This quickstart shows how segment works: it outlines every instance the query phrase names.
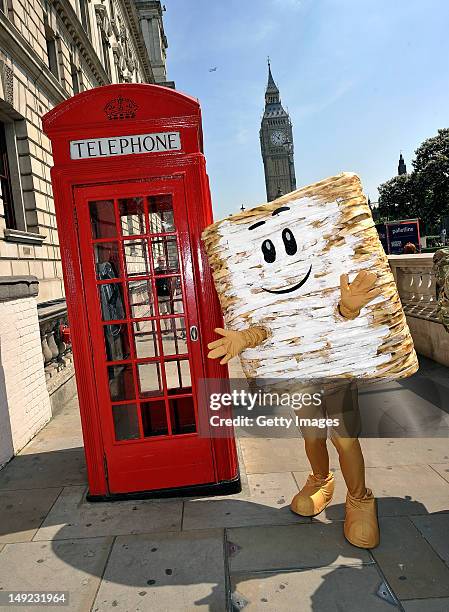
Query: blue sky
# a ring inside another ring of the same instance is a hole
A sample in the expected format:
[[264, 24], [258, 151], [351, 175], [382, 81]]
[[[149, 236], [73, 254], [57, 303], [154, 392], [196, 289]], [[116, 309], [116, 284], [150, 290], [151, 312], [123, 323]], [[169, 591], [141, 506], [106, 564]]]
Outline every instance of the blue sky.
[[424, 139], [435, 134], [438, 128], [449, 127], [449, 2], [445, 0], [164, 0], [167, 10], [164, 14], [164, 24], [168, 40], [168, 77], [176, 82], [177, 89], [199, 98], [202, 107], [206, 157], [216, 219], [238, 210], [243, 202], [248, 208], [266, 200], [264, 179], [259, 140], [259, 130], [267, 78], [266, 57], [270, 55], [273, 74], [281, 93], [282, 104], [289, 109], [294, 128], [295, 162], [298, 187], [344, 170], [358, 172], [372, 201], [377, 200], [377, 185], [395, 175], [400, 149], [410, 170], [414, 151]]

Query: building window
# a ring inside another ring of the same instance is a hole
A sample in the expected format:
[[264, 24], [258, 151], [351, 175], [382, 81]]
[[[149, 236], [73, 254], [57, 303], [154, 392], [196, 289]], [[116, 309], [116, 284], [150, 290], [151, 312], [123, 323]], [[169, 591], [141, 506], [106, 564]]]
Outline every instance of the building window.
[[56, 37], [54, 32], [49, 26], [47, 22], [45, 22], [45, 32], [47, 51], [48, 66], [53, 75], [59, 80], [59, 71], [57, 51], [56, 42]]
[[90, 24], [88, 4], [87, 5], [87, 0], [79, 0], [80, 13], [81, 21], [83, 27], [90, 38], [91, 35]]
[[12, 187], [9, 167], [9, 163], [6, 143], [5, 126], [3, 122], [0, 122], [0, 182], [1, 192], [0, 196], [2, 200], [6, 224], [6, 227], [10, 229], [16, 229], [17, 225], [12, 192]]
[[71, 70], [71, 74], [72, 84], [73, 94], [78, 94], [80, 91], [79, 77], [78, 70], [76, 66], [73, 61], [73, 60], [72, 56], [70, 62]]
[[111, 79], [111, 67], [109, 53], [110, 45], [108, 41], [104, 40], [103, 36], [102, 39], [102, 46], [104, 61], [104, 66], [107, 73], [110, 79]]

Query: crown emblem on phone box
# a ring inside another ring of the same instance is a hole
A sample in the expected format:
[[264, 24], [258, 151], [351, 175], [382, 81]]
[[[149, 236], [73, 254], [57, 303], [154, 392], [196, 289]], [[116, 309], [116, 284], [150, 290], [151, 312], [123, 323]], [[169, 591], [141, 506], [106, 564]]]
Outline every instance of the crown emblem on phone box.
[[112, 100], [105, 106], [104, 110], [107, 115], [108, 119], [114, 120], [121, 119], [131, 118], [135, 117], [137, 106], [135, 102], [128, 98], [119, 97], [119, 98]]

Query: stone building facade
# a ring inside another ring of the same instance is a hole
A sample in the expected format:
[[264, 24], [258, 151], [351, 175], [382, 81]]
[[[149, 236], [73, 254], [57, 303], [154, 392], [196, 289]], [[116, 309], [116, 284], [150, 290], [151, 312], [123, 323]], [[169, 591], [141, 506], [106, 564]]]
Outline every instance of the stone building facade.
[[[0, 397], [4, 405], [0, 413], [0, 430], [6, 431], [5, 425], [9, 406], [10, 447], [16, 452], [37, 432], [28, 426], [31, 419], [40, 426], [49, 418], [48, 395], [36, 401], [37, 393], [46, 394], [45, 388], [27, 389], [25, 378], [21, 383], [21, 400], [13, 400], [2, 373], [24, 367], [22, 361], [14, 365], [11, 361], [19, 357], [1, 349], [12, 345], [5, 323], [17, 307], [16, 281], [33, 276], [39, 280], [38, 294], [28, 295], [26, 307], [32, 309], [33, 300], [46, 324], [30, 332], [26, 358], [36, 361], [36, 341], [39, 347], [38, 360], [43, 373], [43, 361], [46, 366], [47, 387], [58, 387], [48, 379], [71, 359], [62, 357], [67, 348], [56, 332], [65, 316], [64, 293], [58, 236], [50, 176], [52, 161], [50, 141], [42, 131], [41, 117], [53, 107], [72, 95], [90, 88], [117, 82], [142, 82], [173, 86], [166, 78], [165, 62], [167, 43], [162, 22], [163, 10], [160, 1], [142, 0], [0, 0], [0, 299], [2, 315], [0, 327]], [[8, 454], [0, 450], [0, 466]], [[41, 415], [36, 414], [35, 405], [42, 405]], [[0, 438], [0, 446], [4, 449], [9, 445]], [[51, 318], [55, 312], [59, 318], [55, 321]]]

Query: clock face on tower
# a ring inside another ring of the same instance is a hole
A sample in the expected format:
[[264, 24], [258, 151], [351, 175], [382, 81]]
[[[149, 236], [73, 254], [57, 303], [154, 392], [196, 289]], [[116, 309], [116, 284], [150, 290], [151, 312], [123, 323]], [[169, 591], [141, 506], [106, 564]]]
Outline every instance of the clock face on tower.
[[286, 134], [284, 131], [278, 130], [272, 132], [270, 137], [271, 143], [275, 146], [280, 146], [284, 144], [285, 143], [287, 139]]

